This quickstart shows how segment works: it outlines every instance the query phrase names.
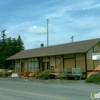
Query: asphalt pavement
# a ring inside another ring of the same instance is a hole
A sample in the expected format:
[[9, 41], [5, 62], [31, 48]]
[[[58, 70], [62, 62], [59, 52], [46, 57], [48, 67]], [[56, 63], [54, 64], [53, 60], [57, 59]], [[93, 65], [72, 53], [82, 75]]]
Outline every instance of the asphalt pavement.
[[90, 96], [91, 92], [100, 92], [100, 85], [94, 84], [88, 84], [84, 82], [86, 81], [82, 80], [60, 80], [62, 81], [58, 80], [41, 80], [30, 78], [29, 79], [23, 78], [19, 79], [21, 78], [0, 78], [0, 100], [91, 100]]

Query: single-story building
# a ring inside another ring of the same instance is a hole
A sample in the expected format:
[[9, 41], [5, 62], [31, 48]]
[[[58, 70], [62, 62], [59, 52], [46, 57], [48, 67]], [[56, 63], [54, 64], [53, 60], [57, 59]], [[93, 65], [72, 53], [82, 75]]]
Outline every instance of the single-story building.
[[34, 49], [26, 50], [24, 50], [6, 59], [9, 60], [15, 60], [15, 72], [23, 72], [29, 71], [30, 73], [34, 73], [35, 69], [40, 69], [40, 72], [44, 71], [49, 70], [53, 73], [58, 73], [62, 72], [64, 68], [82, 68], [83, 76], [85, 79], [89, 74], [90, 72], [96, 69], [99, 69], [100, 71], [100, 63], [97, 61], [92, 60], [92, 53], [100, 51], [100, 38], [96, 38], [98, 39], [93, 39], [82, 41], [75, 42], [63, 44], [51, 46], [38, 48]]

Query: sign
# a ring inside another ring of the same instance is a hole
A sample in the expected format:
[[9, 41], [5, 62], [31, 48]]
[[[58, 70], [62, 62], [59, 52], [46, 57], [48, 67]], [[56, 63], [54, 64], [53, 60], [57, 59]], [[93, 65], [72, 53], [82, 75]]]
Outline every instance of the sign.
[[12, 73], [12, 75], [10, 76], [15, 77], [19, 77], [18, 74], [19, 73]]
[[92, 60], [100, 60], [100, 52], [95, 52], [97, 53], [92, 53]]

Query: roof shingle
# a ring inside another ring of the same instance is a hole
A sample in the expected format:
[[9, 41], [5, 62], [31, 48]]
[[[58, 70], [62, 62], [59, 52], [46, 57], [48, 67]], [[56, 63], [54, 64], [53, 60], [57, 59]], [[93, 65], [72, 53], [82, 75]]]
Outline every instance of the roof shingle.
[[11, 60], [24, 58], [39, 57], [47, 56], [58, 55], [68, 54], [77, 53], [85, 53], [86, 52], [95, 45], [100, 42], [100, 38], [96, 39], [94, 39], [82, 41], [70, 43], [63, 44], [52, 46], [47, 47], [35, 48], [37, 49], [24, 50], [8, 58], [7, 59], [7, 60]]

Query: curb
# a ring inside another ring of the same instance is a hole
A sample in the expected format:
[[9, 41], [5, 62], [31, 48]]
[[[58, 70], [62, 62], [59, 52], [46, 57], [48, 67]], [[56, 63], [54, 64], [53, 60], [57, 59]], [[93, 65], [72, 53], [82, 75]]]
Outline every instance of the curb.
[[32, 78], [28, 77], [30, 78], [23, 77], [21, 78], [17, 77], [19, 78], [13, 78], [15, 77], [11, 78], [13, 77], [9, 77], [5, 78], [0, 78], [1, 79], [15, 80], [22, 81], [27, 81], [40, 82], [52, 83], [56, 83], [54, 82], [59, 83], [85, 83], [85, 80], [64, 80], [56, 79], [42, 80], [34, 78]]

